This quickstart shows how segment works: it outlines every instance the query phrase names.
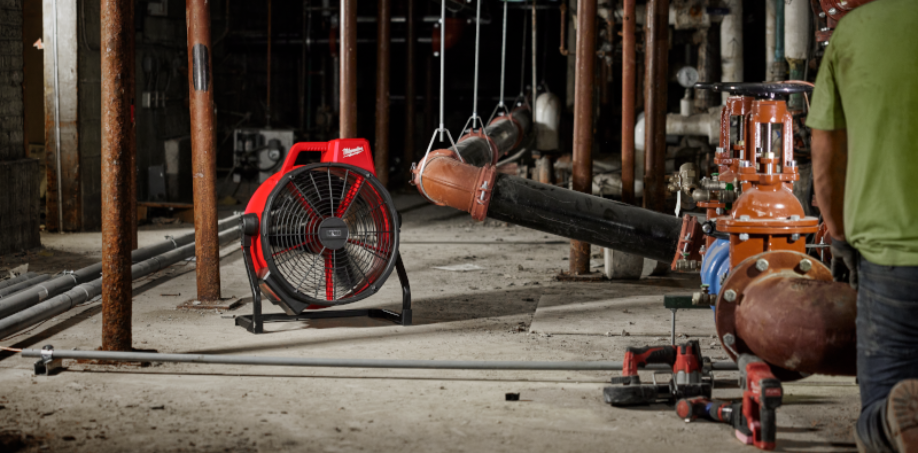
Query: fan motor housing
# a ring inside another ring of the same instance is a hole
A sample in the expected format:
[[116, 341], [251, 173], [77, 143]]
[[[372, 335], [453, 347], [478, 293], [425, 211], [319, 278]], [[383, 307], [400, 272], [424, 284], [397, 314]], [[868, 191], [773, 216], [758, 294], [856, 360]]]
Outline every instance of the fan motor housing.
[[[258, 216], [259, 232], [252, 237], [252, 270], [270, 299], [292, 315], [305, 310], [355, 302], [376, 293], [391, 273], [397, 256], [399, 219], [389, 194], [377, 179], [369, 144], [365, 139], [340, 139], [328, 142], [298, 143], [292, 147], [280, 171], [269, 178], [258, 188], [247, 205], [246, 213]], [[320, 163], [306, 164], [300, 156], [308, 152], [321, 152]]]

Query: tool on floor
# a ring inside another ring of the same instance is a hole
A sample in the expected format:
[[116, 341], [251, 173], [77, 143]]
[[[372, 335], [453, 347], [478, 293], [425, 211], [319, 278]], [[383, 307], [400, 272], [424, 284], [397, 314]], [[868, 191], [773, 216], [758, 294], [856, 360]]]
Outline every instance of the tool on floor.
[[[604, 395], [606, 402], [614, 406], [625, 406], [672, 402], [681, 398], [686, 398], [711, 395], [712, 382], [710, 378], [711, 362], [700, 354], [700, 344], [696, 339], [681, 345], [654, 346], [641, 348], [629, 347], [626, 351], [623, 363], [622, 376], [611, 379], [612, 386], [604, 388]], [[651, 364], [664, 364], [673, 368], [670, 372], [655, 372], [653, 383], [642, 383], [637, 371]], [[672, 374], [667, 383], [657, 383], [656, 376], [660, 374]]]
[[[245, 265], [253, 297], [253, 315], [236, 317], [236, 324], [254, 333], [261, 333], [265, 322], [305, 321], [310, 319], [366, 316], [387, 319], [403, 325], [410, 325], [412, 313], [408, 278], [398, 250], [400, 219], [389, 194], [376, 177], [368, 141], [362, 139], [341, 139], [328, 142], [294, 144], [280, 171], [264, 182], [252, 196], [242, 220], [242, 245]], [[315, 310], [359, 301], [377, 293], [395, 268], [402, 287], [402, 313], [379, 309], [320, 311]], [[284, 310], [286, 314], [261, 314], [261, 294]], [[308, 163], [312, 152], [321, 152], [320, 163]]]
[[768, 364], [755, 356], [744, 354], [740, 356], [739, 365], [741, 373], [740, 384], [743, 391], [742, 400], [732, 402], [711, 400], [706, 397], [685, 398], [676, 403], [676, 411], [678, 416], [688, 422], [701, 418], [728, 424], [734, 428], [736, 437], [747, 445], [752, 445], [763, 450], [773, 450], [776, 445], [776, 418], [775, 409], [782, 404], [783, 390], [780, 382], [773, 374]]

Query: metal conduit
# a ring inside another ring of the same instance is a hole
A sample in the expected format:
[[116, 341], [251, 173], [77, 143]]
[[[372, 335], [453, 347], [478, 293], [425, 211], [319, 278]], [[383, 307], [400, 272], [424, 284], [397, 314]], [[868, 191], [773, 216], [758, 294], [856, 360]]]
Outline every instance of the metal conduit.
[[7, 287], [0, 290], [0, 299], [8, 296], [50, 279], [49, 275], [44, 274], [42, 275], [37, 275], [34, 277], [16, 284]]
[[[77, 305], [88, 301], [101, 294], [103, 285], [101, 277], [87, 283], [81, 284], [64, 293], [0, 320], [0, 339], [5, 338], [38, 323], [63, 313]], [[131, 268], [131, 279], [135, 280], [163, 269], [175, 263], [195, 255], [195, 242], [191, 243], [162, 254], [134, 264]], [[218, 241], [222, 244], [240, 237], [241, 230], [238, 226], [219, 233]]]
[[[89, 282], [100, 277], [102, 269], [102, 263], [98, 263], [38, 284], [14, 294], [0, 300], [0, 319], [4, 318], [39, 303], [44, 300], [69, 290], [79, 284]], [[132, 262], [137, 263], [178, 248], [195, 241], [195, 233], [193, 233], [170, 239], [151, 246], [138, 249], [131, 253]], [[223, 231], [239, 224], [241, 215], [234, 215], [218, 223], [218, 230]]]
[[31, 279], [37, 276], [38, 274], [31, 272], [27, 272], [17, 276], [0, 282], [0, 289], [3, 289], [15, 284]]
[[[321, 358], [269, 357], [199, 354], [176, 354], [58, 350], [46, 351], [47, 358], [54, 359], [98, 360], [109, 361], [154, 362], [194, 363], [240, 365], [314, 367], [349, 368], [422, 369], [493, 370], [536, 370], [591, 371], [616, 371], [622, 369], [622, 361], [486, 361], [353, 359]], [[714, 370], [723, 371], [737, 370], [737, 363], [721, 361], [712, 364]], [[42, 350], [26, 349], [22, 351], [22, 357], [42, 357]], [[664, 364], [649, 364], [645, 370], [672, 370]]]

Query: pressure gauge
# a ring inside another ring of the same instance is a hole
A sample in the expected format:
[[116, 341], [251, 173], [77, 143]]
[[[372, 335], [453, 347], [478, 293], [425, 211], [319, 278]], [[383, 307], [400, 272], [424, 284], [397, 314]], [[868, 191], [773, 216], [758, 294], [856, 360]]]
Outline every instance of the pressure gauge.
[[694, 86], [699, 80], [699, 74], [697, 70], [693, 67], [689, 66], [685, 66], [678, 71], [676, 76], [679, 83], [682, 87], [686, 88], [690, 88]]

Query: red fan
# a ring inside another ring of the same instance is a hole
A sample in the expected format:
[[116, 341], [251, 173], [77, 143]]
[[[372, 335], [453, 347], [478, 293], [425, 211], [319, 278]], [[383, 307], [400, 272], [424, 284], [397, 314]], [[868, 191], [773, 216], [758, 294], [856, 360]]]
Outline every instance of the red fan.
[[[258, 334], [263, 330], [263, 322], [293, 321], [344, 316], [368, 316], [385, 318], [406, 325], [411, 323], [410, 292], [407, 277], [398, 250], [400, 219], [389, 194], [376, 177], [368, 142], [363, 139], [341, 139], [328, 142], [298, 143], [292, 147], [280, 171], [262, 184], [250, 200], [243, 218], [243, 247], [246, 266], [253, 294], [253, 315], [237, 317], [236, 324]], [[379, 309], [322, 311], [313, 310], [356, 302], [376, 293], [392, 272], [393, 268], [397, 269], [403, 290], [403, 308], [401, 314]], [[261, 315], [260, 299], [262, 292], [272, 302], [282, 307], [287, 314]], [[321, 152], [320, 163], [302, 164], [310, 152]]]

